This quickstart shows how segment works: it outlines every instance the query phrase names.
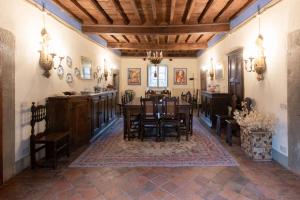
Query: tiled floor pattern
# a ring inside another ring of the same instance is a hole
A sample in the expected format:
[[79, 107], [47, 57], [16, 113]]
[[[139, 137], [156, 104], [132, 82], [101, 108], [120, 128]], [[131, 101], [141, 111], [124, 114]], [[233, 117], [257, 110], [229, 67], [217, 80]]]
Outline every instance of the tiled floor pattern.
[[254, 162], [246, 158], [237, 143], [232, 147], [228, 147], [225, 143], [224, 145], [234, 156], [240, 164], [238, 167], [214, 167], [198, 168], [194, 167], [176, 168], [67, 168], [68, 161], [60, 165], [58, 170], [40, 169], [33, 171], [29, 169], [21, 173], [0, 187], [0, 199], [40, 199], [44, 200], [61, 199], [72, 199], [76, 200], [85, 199], [112, 200], [133, 200], [137, 199], [146, 200], [195, 200], [246, 200], [250, 199], [257, 200], [265, 200], [269, 199], [280, 200], [300, 200], [300, 177], [285, 169], [274, 162]]

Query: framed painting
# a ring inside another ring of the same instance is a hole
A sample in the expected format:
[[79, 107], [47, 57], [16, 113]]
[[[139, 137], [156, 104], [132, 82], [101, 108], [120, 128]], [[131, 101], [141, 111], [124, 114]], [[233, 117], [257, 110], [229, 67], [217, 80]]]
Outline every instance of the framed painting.
[[223, 79], [224, 78], [223, 69], [224, 68], [216, 68], [215, 71], [215, 78], [216, 80]]
[[187, 68], [174, 68], [174, 85], [187, 85]]
[[141, 85], [141, 68], [128, 68], [128, 85]]

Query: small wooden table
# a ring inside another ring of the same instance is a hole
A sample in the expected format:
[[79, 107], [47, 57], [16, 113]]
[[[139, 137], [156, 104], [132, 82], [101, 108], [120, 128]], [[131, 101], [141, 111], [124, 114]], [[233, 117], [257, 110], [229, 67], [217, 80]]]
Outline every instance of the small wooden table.
[[[135, 115], [140, 114], [141, 112], [141, 107], [140, 98], [136, 98], [132, 100], [134, 101], [128, 102], [130, 103], [125, 104], [126, 116]], [[181, 113], [185, 114], [185, 122], [187, 123], [186, 126], [189, 129], [186, 131], [190, 131], [190, 127], [188, 125], [190, 118], [190, 114], [189, 116], [190, 110], [191, 108], [192, 110], [192, 105], [189, 103], [180, 99], [178, 103], [177, 102], [178, 112]], [[161, 104], [161, 102], [159, 102], [159, 107]], [[123, 130], [126, 131], [126, 129]], [[160, 108], [159, 110], [161, 110]], [[124, 122], [125, 124], [125, 121]]]

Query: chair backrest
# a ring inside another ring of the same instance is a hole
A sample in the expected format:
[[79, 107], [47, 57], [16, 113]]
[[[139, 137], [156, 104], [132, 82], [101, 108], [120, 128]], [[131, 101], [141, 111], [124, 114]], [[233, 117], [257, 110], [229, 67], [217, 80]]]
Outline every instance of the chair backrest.
[[162, 109], [162, 113], [165, 115], [172, 116], [176, 116], [178, 113], [177, 102], [178, 104], [178, 98], [174, 97], [167, 97], [163, 99]]
[[245, 104], [246, 102], [246, 107], [248, 111], [251, 111], [252, 109], [252, 99], [248, 97], [247, 96], [244, 100]]
[[143, 117], [150, 116], [156, 116], [157, 110], [157, 106], [155, 98], [142, 98], [142, 96], [140, 100], [141, 104], [141, 108], [142, 114]]
[[190, 91], [189, 90], [186, 94], [186, 102], [191, 103], [192, 101], [192, 96]]
[[135, 92], [132, 90], [125, 90], [125, 92], [127, 103], [133, 100], [135, 96]]
[[165, 90], [162, 91], [161, 94], [166, 97], [171, 97], [171, 91], [165, 89]]
[[145, 92], [145, 96], [146, 98], [152, 96], [150, 95], [154, 95], [157, 93], [153, 90], [150, 89]]
[[48, 126], [48, 120], [47, 109], [47, 105], [38, 105], [36, 106], [34, 102], [32, 102], [31, 111], [32, 116], [31, 117], [31, 135], [34, 136], [35, 134], [35, 125], [40, 122], [45, 121], [46, 125], [44, 126], [46, 127], [44, 133], [47, 130]]

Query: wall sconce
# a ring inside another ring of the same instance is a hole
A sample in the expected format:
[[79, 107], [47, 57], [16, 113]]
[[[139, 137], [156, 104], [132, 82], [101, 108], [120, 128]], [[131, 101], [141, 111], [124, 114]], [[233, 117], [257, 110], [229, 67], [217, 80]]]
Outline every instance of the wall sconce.
[[266, 69], [266, 58], [264, 54], [263, 40], [263, 36], [260, 33], [260, 11], [258, 7], [258, 11], [259, 29], [259, 35], [256, 40], [254, 49], [251, 49], [253, 52], [249, 55], [248, 59], [244, 59], [245, 69], [248, 72], [256, 72], [257, 74], [257, 80], [259, 81], [264, 80], [264, 78], [263, 74], [265, 73]]
[[104, 75], [105, 81], [107, 81], [108, 75], [108, 71], [106, 63], [106, 59], [104, 59]]
[[203, 67], [202, 70], [208, 72], [208, 74], [210, 78], [210, 80], [213, 80], [214, 76], [214, 65], [213, 58], [210, 59], [210, 64]]
[[40, 54], [39, 63], [40, 66], [44, 71], [43, 75], [48, 78], [50, 77], [50, 72], [49, 72], [52, 68], [54, 62], [53, 61], [56, 54], [50, 51], [50, 37], [45, 27], [45, 9], [43, 4], [43, 21], [44, 27], [41, 32], [42, 39], [41, 44], [41, 48], [39, 51]]

